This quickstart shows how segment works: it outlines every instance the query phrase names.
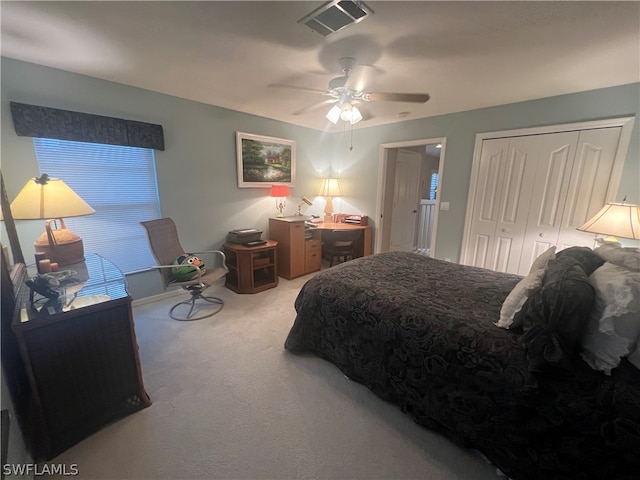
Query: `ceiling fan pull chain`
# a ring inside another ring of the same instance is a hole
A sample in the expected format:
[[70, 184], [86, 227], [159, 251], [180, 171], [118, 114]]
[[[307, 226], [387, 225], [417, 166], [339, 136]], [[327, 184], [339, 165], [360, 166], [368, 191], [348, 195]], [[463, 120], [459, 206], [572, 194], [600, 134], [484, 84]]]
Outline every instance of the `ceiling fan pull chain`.
[[353, 123], [351, 123], [350, 141], [350, 143], [349, 150], [352, 151], [353, 149]]

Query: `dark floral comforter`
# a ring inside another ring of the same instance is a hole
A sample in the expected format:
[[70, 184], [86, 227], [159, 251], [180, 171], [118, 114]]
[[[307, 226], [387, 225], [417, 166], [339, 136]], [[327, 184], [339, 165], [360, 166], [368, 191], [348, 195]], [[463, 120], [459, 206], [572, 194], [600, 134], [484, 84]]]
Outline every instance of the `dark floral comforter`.
[[478, 449], [506, 474], [515, 479], [640, 479], [640, 372], [626, 361], [608, 377], [579, 362], [572, 372], [535, 374], [529, 372], [526, 353], [518, 333], [495, 327], [503, 301], [521, 277], [451, 263], [403, 252], [390, 252], [357, 259], [319, 273], [304, 285], [295, 302], [297, 317], [284, 346], [291, 351], [310, 351], [334, 364], [350, 378], [365, 385], [381, 398], [397, 404], [420, 424], [435, 430], [464, 445]]

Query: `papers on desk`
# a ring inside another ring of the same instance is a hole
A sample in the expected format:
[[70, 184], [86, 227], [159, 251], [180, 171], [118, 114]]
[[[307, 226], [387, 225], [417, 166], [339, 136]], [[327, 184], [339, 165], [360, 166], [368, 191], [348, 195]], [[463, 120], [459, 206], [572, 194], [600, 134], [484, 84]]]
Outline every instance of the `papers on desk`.
[[366, 215], [356, 214], [336, 214], [334, 221], [337, 223], [343, 223], [364, 226], [368, 226], [368, 218]]

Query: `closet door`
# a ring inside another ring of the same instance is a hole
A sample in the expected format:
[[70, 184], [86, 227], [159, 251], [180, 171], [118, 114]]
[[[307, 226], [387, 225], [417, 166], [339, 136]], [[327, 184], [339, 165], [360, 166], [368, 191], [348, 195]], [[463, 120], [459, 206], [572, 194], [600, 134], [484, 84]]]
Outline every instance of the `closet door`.
[[[572, 161], [579, 132], [564, 133], [484, 140], [482, 147], [470, 239], [471, 255], [467, 255], [467, 264], [504, 272], [518, 273], [533, 206], [544, 193], [556, 202], [552, 205], [548, 202], [544, 209], [555, 213], [558, 203], [564, 199], [571, 169], [568, 159]], [[553, 192], [544, 187], [551, 180]], [[560, 188], [564, 188], [565, 194], [559, 195]]]
[[558, 250], [574, 246], [594, 246], [594, 235], [575, 229], [594, 216], [607, 201], [621, 202], [623, 198], [616, 198], [610, 186], [613, 182], [614, 161], [617, 154], [622, 128], [618, 127], [612, 127], [593, 130], [582, 131], [579, 138], [566, 201], [556, 245]]
[[527, 274], [534, 259], [547, 248], [555, 245], [558, 251], [571, 246], [594, 246], [594, 236], [575, 229], [593, 216], [606, 202], [622, 201], [622, 193], [617, 197], [617, 187], [624, 163], [633, 124], [633, 118], [594, 122], [593, 126], [585, 125], [580, 129], [571, 124], [563, 131], [548, 133], [544, 131], [511, 136], [508, 132], [497, 132], [495, 137], [484, 138], [476, 146], [476, 156], [470, 185], [469, 210], [467, 214], [462, 263], [511, 273]]
[[514, 252], [512, 260], [507, 271], [524, 275], [528, 274], [532, 263], [538, 255], [557, 243], [562, 217], [565, 207], [576, 149], [580, 132], [576, 131], [525, 137], [531, 144], [532, 156], [536, 164], [535, 175], [528, 179], [534, 186], [528, 208], [526, 223], [522, 232], [523, 238], [520, 252]]
[[[510, 140], [508, 163], [503, 188], [503, 198], [496, 236], [498, 242], [495, 246], [496, 260], [492, 268], [496, 271], [518, 273], [522, 262], [522, 253], [527, 241], [533, 209], [540, 201], [541, 195], [550, 195], [555, 204], [562, 202], [564, 197], [560, 193], [560, 189], [567, 186], [571, 167], [569, 163], [575, 150], [575, 146], [578, 136], [577, 132], [515, 137]], [[553, 205], [546, 205], [546, 210], [556, 211]], [[545, 186], [551, 186], [552, 191]]]
[[551, 246], [555, 245], [558, 251], [573, 246], [594, 246], [594, 235], [575, 229], [599, 211], [606, 202], [621, 130], [619, 127], [580, 131], [575, 141], [552, 151], [547, 163], [546, 174], [539, 170], [534, 190], [520, 263], [516, 273], [526, 275], [536, 257]]
[[473, 212], [471, 218], [471, 226], [467, 248], [465, 264], [485, 268], [493, 269], [495, 261], [495, 237], [499, 213], [499, 206], [502, 200], [502, 185], [504, 178], [504, 173], [509, 146], [509, 139], [490, 139], [483, 141], [478, 170], [477, 182], [475, 192]]

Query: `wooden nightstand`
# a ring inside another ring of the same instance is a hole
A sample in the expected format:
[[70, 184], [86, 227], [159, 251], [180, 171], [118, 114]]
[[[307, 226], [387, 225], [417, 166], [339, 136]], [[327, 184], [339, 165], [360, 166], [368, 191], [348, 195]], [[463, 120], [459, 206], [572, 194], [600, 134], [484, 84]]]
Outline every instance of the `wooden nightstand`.
[[226, 256], [226, 261], [229, 271], [226, 277], [225, 286], [237, 293], [246, 294], [257, 293], [277, 286], [278, 280], [276, 268], [277, 258], [277, 242], [269, 240], [263, 245], [251, 247], [240, 244], [228, 242], [224, 244], [223, 249]]

